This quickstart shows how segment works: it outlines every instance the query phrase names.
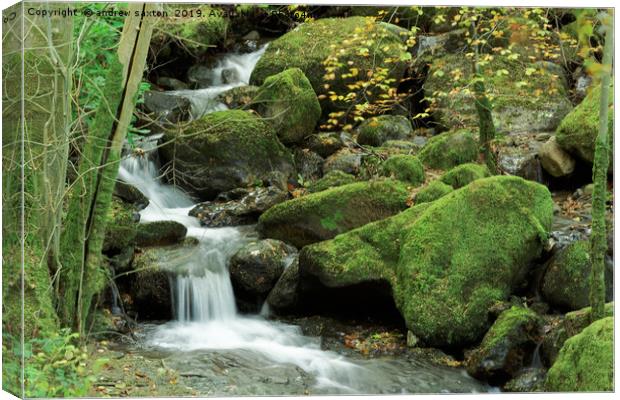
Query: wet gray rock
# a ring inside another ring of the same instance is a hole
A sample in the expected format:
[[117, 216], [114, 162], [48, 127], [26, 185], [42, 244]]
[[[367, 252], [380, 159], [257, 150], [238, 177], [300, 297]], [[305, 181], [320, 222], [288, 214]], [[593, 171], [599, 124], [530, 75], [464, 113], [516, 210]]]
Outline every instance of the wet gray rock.
[[362, 155], [358, 153], [355, 153], [347, 149], [343, 149], [327, 158], [323, 166], [323, 172], [326, 174], [333, 170], [337, 170], [354, 175], [357, 175], [360, 169], [362, 161]]
[[157, 78], [157, 85], [167, 90], [186, 90], [190, 88], [186, 83], [179, 80], [175, 78], [167, 77], [161, 77]]
[[284, 311], [292, 309], [297, 305], [299, 293], [298, 294], [300, 274], [299, 273], [299, 261], [298, 256], [294, 256], [294, 258], [289, 258], [290, 262], [286, 263], [284, 271], [273, 288], [270, 292], [266, 300], [269, 306], [276, 311]]
[[203, 226], [214, 227], [245, 225], [256, 223], [259, 216], [265, 211], [271, 207], [287, 200], [289, 196], [288, 193], [274, 186], [267, 187], [259, 187], [251, 189], [240, 188], [220, 194], [214, 201], [209, 201], [198, 204], [189, 212], [189, 215], [198, 218]]
[[252, 242], [245, 245], [234, 254], [231, 259], [229, 268], [232, 283], [238, 297], [242, 297], [249, 301], [264, 300], [276, 283], [286, 268], [297, 254], [297, 249], [280, 241], [271, 239], [266, 239]]
[[197, 64], [190, 67], [187, 73], [187, 78], [189, 82], [193, 84], [198, 88], [205, 88], [213, 85], [214, 82], [212, 70], [208, 67], [204, 65]]
[[221, 77], [222, 83], [227, 84], [233, 83], [239, 81], [239, 78], [237, 70], [233, 68], [226, 68], [228, 69], [223, 69], [221, 72]]
[[144, 94], [144, 106], [146, 111], [153, 114], [153, 119], [161, 123], [174, 123], [187, 120], [190, 116], [191, 110], [191, 103], [189, 99], [181, 95], [168, 92], [149, 91]]
[[533, 392], [542, 391], [542, 385], [546, 376], [546, 370], [542, 368], [526, 368], [518, 373], [516, 377], [512, 379], [504, 385], [503, 389], [507, 392]]
[[543, 182], [543, 177], [542, 166], [538, 154], [541, 143], [535, 139], [534, 134], [519, 134], [508, 138], [506, 143], [500, 149], [498, 160], [498, 166], [504, 171], [510, 174], [541, 183]]
[[179, 222], [173, 221], [158, 221], [154, 222], [150, 222], [138, 225], [136, 237], [136, 242], [138, 246], [154, 246], [169, 245], [179, 243], [185, 236], [187, 232], [187, 228]]
[[116, 181], [113, 194], [124, 201], [133, 204], [137, 210], [141, 210], [147, 207], [150, 201], [134, 186], [121, 181]]

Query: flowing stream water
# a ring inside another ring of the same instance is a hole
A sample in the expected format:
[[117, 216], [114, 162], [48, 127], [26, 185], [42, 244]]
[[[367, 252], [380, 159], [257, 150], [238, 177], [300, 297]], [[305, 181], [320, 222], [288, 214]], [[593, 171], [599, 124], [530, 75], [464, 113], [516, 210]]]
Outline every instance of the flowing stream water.
[[[185, 249], [182, 257], [173, 254], [166, 264], [172, 275], [171, 281], [175, 319], [164, 324], [147, 326], [143, 345], [164, 352], [176, 362], [174, 366], [200, 372], [185, 372], [192, 376], [209, 376], [204, 385], [216, 385], [222, 374], [208, 375], [207, 370], [226, 371], [227, 381], [221, 385], [230, 388], [230, 376], [235, 376], [236, 382], [253, 379], [263, 386], [257, 387], [247, 383], [247, 391], [205, 387], [206, 394], [298, 394], [309, 393], [295, 389], [302, 377], [310, 382], [313, 393], [382, 393], [464, 391], [485, 391], [485, 387], [457, 369], [437, 366], [417, 360], [402, 360], [394, 359], [376, 360], [352, 359], [333, 352], [321, 350], [319, 338], [303, 336], [300, 327], [266, 319], [262, 316], [242, 316], [237, 312], [227, 264], [231, 256], [246, 242], [257, 236], [251, 227], [204, 228], [197, 219], [188, 215], [195, 201], [175, 187], [161, 182], [156, 158], [147, 156], [154, 148], [157, 136], [150, 142], [153, 148], [144, 148], [147, 155], [131, 155], [123, 159], [118, 177], [141, 191], [149, 200], [149, 205], [140, 212], [142, 223], [156, 221], [176, 221], [187, 227], [187, 236], [196, 238], [200, 244], [195, 248]], [[213, 88], [189, 91], [183, 94], [197, 99], [194, 104], [210, 104], [206, 112], [226, 108], [220, 104], [215, 104], [214, 97], [231, 87], [247, 84], [252, 69], [264, 51], [264, 47], [255, 52], [244, 55], [235, 54], [224, 57], [213, 70], [214, 76], [218, 76], [224, 68], [237, 68], [238, 82], [217, 85]], [[264, 388], [270, 381], [280, 386]], [[283, 381], [290, 387], [282, 389]]]

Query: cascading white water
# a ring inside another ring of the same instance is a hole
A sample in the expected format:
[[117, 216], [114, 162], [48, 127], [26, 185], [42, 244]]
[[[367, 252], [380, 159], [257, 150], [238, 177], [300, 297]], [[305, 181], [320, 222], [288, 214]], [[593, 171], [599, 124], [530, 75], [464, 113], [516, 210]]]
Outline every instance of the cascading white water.
[[[232, 53], [228, 54], [217, 62], [214, 68], [209, 70], [208, 79], [212, 83], [210, 87], [202, 89], [192, 90], [183, 90], [171, 91], [168, 93], [188, 98], [191, 105], [191, 116], [194, 120], [211, 112], [228, 109], [225, 105], [217, 100], [217, 96], [233, 88], [249, 84], [251, 74], [256, 64], [267, 48], [267, 43], [255, 51], [250, 53]], [[223, 71], [230, 71], [230, 75], [233, 79], [225, 82], [223, 78]]]
[[[171, 251], [171, 256], [160, 262], [175, 274], [172, 287], [175, 320], [159, 326], [151, 332], [147, 340], [150, 345], [184, 351], [204, 349], [240, 349], [251, 350], [272, 362], [295, 365], [312, 374], [316, 377], [318, 387], [336, 388], [344, 392], [354, 392], [355, 380], [362, 368], [346, 361], [342, 357], [330, 352], [321, 351], [319, 343], [302, 335], [299, 327], [265, 320], [262, 316], [245, 317], [237, 314], [234, 295], [228, 271], [228, 261], [237, 249], [253, 237], [254, 233], [240, 227], [212, 228], [201, 227], [197, 219], [187, 214], [193, 207], [193, 200], [177, 188], [161, 183], [158, 176], [158, 165], [152, 160], [143, 154], [129, 156], [122, 160], [118, 177], [141, 191], [149, 200], [149, 205], [141, 211], [141, 222], [172, 220], [181, 223], [188, 228], [187, 236], [196, 238], [199, 242], [197, 249], [187, 248]], [[182, 93], [190, 98], [207, 100], [202, 104], [212, 104], [218, 94], [232, 87], [247, 84], [253, 68], [264, 51], [264, 45], [259, 51], [243, 55], [235, 54], [228, 55], [213, 69], [215, 87]], [[223, 84], [214, 77], [221, 76], [222, 69], [235, 68], [238, 82]], [[221, 107], [217, 106], [200, 111], [209, 112]], [[143, 148], [148, 153], [152, 148]], [[157, 136], [150, 143], [156, 143]]]

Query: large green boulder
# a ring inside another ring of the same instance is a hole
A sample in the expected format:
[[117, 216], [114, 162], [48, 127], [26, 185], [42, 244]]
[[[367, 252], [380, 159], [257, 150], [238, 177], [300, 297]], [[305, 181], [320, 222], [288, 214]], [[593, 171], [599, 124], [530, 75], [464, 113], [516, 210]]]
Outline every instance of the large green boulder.
[[523, 280], [529, 269], [530, 264], [541, 252], [553, 217], [553, 204], [549, 191], [542, 185], [516, 177], [497, 176], [477, 180], [432, 202], [420, 204], [390, 218], [369, 224], [328, 241], [307, 246], [300, 253], [300, 272], [317, 277], [325, 286], [342, 287], [363, 283], [383, 281], [391, 284], [394, 299], [409, 329], [428, 346], [454, 346], [468, 344], [480, 339], [490, 326], [488, 310], [495, 302], [505, 300]]
[[305, 137], [312, 134], [321, 114], [320, 104], [310, 83], [302, 71], [298, 68], [291, 68], [272, 76], [268, 77], [258, 91], [257, 95], [253, 99], [253, 104], [257, 107], [257, 111], [272, 124], [280, 140], [285, 144], [292, 144], [301, 142]]
[[534, 351], [540, 337], [543, 320], [534, 311], [522, 307], [514, 306], [501, 313], [490, 329], [485, 335], [480, 345], [467, 355], [467, 369], [469, 374], [477, 378], [498, 383], [503, 382], [517, 375], [522, 368], [531, 364]]
[[[403, 39], [391, 29], [389, 24], [377, 23], [374, 18], [352, 17], [350, 18], [325, 18], [306, 22], [270, 43], [264, 54], [255, 66], [250, 79], [251, 84], [260, 85], [269, 77], [290, 68], [299, 68], [306, 75], [317, 95], [326, 95], [330, 90], [343, 96], [350, 92], [347, 86], [366, 76], [368, 72], [386, 68], [388, 73], [386, 78], [398, 80], [402, 78], [406, 69], [406, 62], [400, 59], [403, 52]], [[325, 80], [326, 70], [324, 62], [331, 56], [338, 53], [339, 61], [344, 66], [335, 70], [333, 79]], [[327, 98], [320, 103], [324, 116], [342, 105]], [[351, 64], [357, 69], [357, 73], [343, 79], [342, 74], [349, 74]], [[364, 53], [363, 48], [370, 49], [369, 53]]]
[[186, 190], [202, 199], [210, 200], [219, 193], [240, 187], [246, 187], [275, 181], [281, 185], [285, 185], [286, 177], [293, 172], [293, 160], [291, 154], [278, 139], [270, 124], [249, 112], [240, 110], [228, 110], [211, 113], [200, 119], [166, 132], [163, 139], [165, 144], [160, 148], [160, 153], [165, 163], [169, 163], [171, 169], [170, 173], [175, 182]]
[[[561, 122], [556, 133], [556, 141], [561, 147], [570, 153], [588, 162], [592, 163], [594, 159], [595, 143], [598, 134], [600, 103], [601, 90], [599, 85], [595, 85], [590, 92], [579, 105], [572, 110]], [[609, 147], [610, 161], [609, 171], [613, 170], [612, 162], [613, 158], [613, 86], [610, 91], [608, 119], [608, 137], [610, 141]]]
[[425, 179], [425, 175], [423, 166], [419, 159], [415, 156], [409, 155], [394, 155], [381, 164], [380, 171], [383, 176], [393, 177], [394, 178], [410, 184], [414, 186], [418, 186], [423, 183]]
[[571, 392], [576, 391], [591, 392], [614, 391], [613, 379], [614, 373], [614, 317], [608, 317], [594, 322], [580, 333], [569, 339], [565, 342], [556, 361], [548, 372], [545, 384], [545, 391], [564, 392]]
[[337, 235], [373, 221], [391, 216], [405, 209], [408, 192], [404, 183], [388, 179], [375, 181], [352, 183], [311, 194], [281, 203], [271, 208], [260, 216], [258, 228], [263, 237], [281, 240], [300, 248], [309, 244], [333, 238]]
[[422, 149], [418, 155], [421, 161], [430, 168], [447, 170], [460, 164], [474, 162], [478, 157], [478, 145], [473, 133], [468, 130], [459, 130], [446, 132], [435, 136], [430, 139]]
[[383, 116], [373, 117], [366, 120], [361, 123], [358, 129], [358, 133], [357, 142], [363, 145], [380, 146], [388, 140], [402, 140], [412, 135], [413, 129], [410, 121], [405, 116], [393, 115], [381, 115]]
[[[538, 132], [553, 131], [570, 111], [572, 107], [567, 95], [563, 70], [550, 63], [525, 64], [521, 61], [510, 62], [502, 58], [496, 58], [482, 68], [487, 96], [492, 99], [492, 107], [493, 120], [498, 132], [507, 134], [519, 132]], [[433, 115], [440, 125], [447, 129], [451, 129], [462, 126], [471, 127], [478, 126], [478, 117], [475, 105], [473, 90], [469, 89], [472, 72], [471, 61], [459, 53], [434, 57], [424, 85], [425, 96], [430, 100]]]
[[440, 178], [441, 181], [451, 186], [455, 189], [462, 187], [476, 180], [491, 176], [491, 173], [486, 165], [471, 163], [465, 163], [467, 164], [462, 164], [454, 168], [443, 174]]

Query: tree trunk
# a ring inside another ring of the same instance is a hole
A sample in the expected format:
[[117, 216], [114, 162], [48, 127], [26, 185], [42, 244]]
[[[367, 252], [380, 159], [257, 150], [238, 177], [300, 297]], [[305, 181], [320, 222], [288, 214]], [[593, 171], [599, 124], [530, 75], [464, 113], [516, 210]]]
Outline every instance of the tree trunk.
[[591, 317], [593, 321], [604, 317], [605, 289], [605, 279], [604, 275], [605, 265], [605, 255], [607, 247], [605, 213], [607, 192], [607, 174], [609, 162], [608, 125], [609, 95], [613, 50], [613, 22], [612, 17], [608, 16], [609, 22], [605, 27], [605, 41], [603, 57], [603, 73], [601, 81], [601, 91], [599, 115], [599, 126], [598, 135], [596, 140], [593, 170], [593, 179], [594, 185], [592, 205], [592, 221], [591, 252], [592, 268], [590, 278], [590, 301], [592, 309]]

